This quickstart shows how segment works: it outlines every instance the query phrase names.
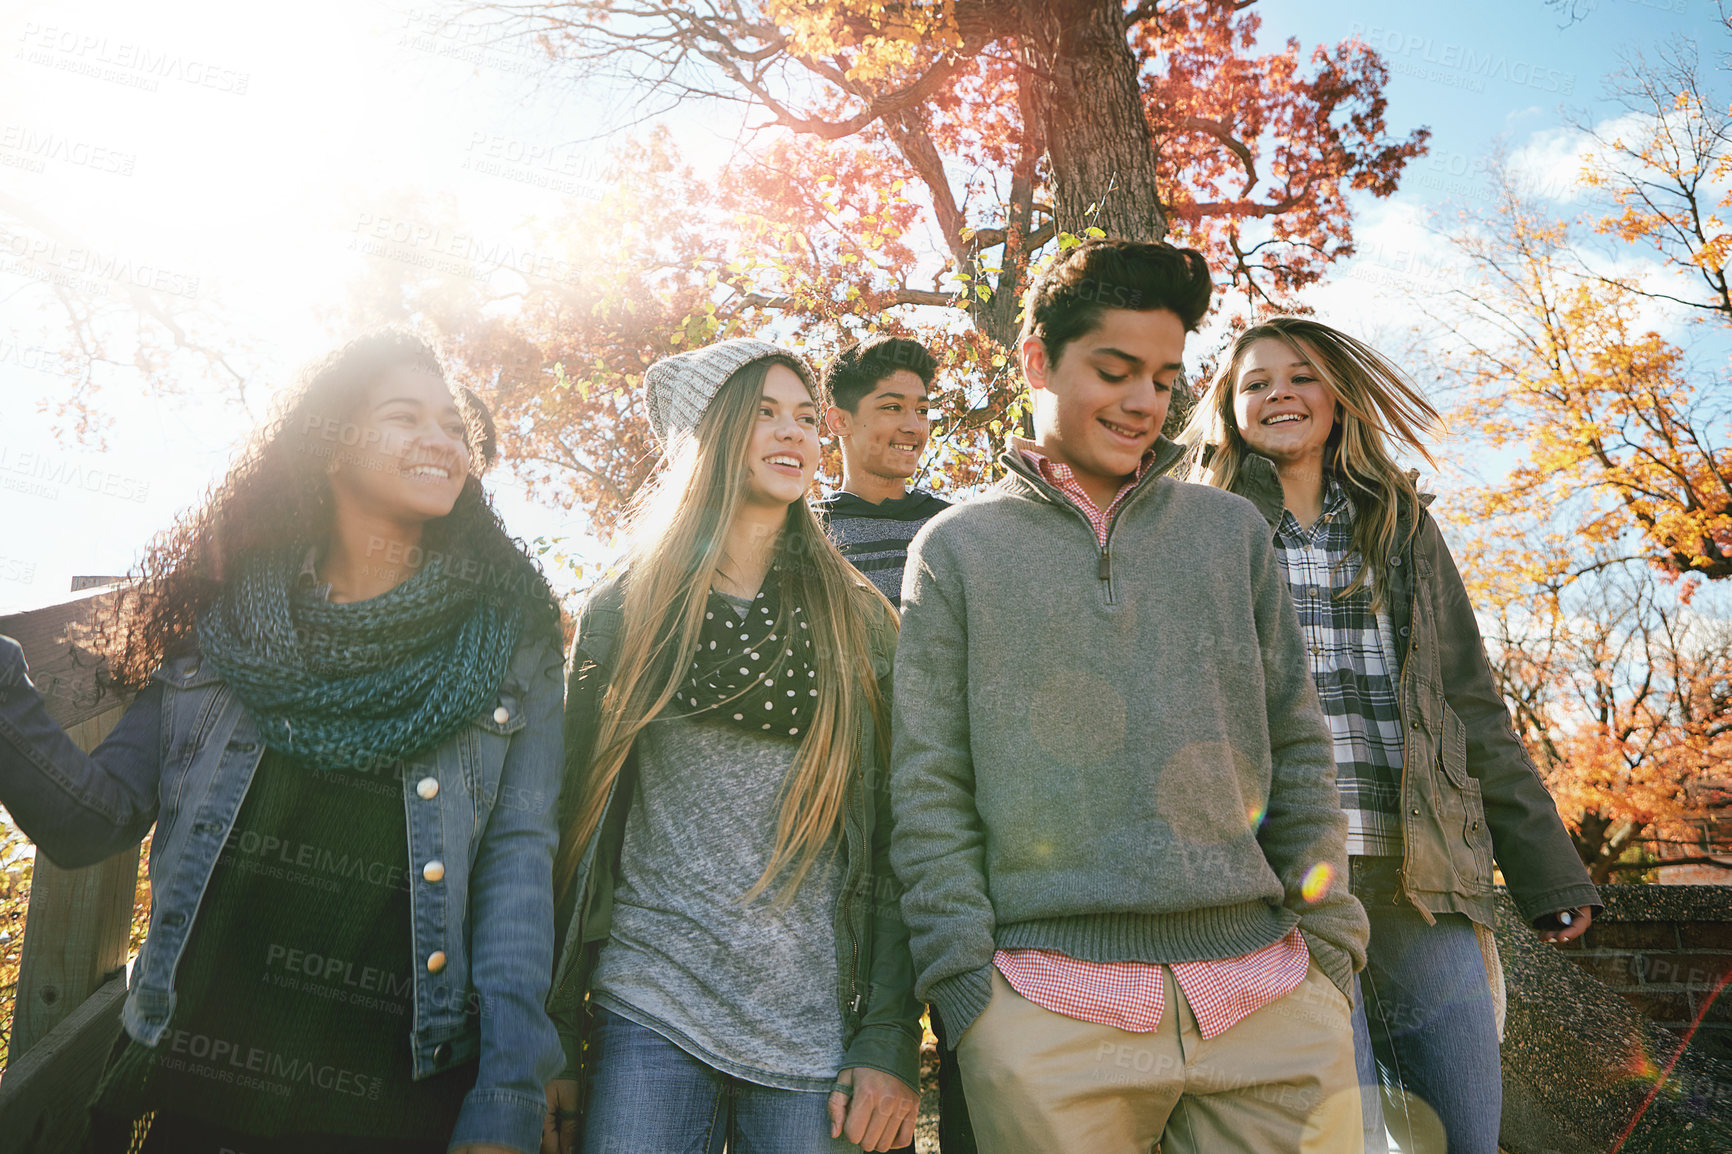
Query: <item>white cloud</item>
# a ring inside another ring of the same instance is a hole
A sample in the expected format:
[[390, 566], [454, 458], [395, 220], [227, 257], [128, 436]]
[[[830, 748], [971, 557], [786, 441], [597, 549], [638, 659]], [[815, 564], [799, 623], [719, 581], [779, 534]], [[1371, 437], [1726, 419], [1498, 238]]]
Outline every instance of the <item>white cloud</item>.
[[1592, 154], [1592, 140], [1573, 126], [1543, 128], [1532, 133], [1525, 143], [1508, 154], [1506, 165], [1518, 188], [1528, 195], [1558, 205], [1583, 205], [1594, 192], [1582, 184], [1582, 173]]

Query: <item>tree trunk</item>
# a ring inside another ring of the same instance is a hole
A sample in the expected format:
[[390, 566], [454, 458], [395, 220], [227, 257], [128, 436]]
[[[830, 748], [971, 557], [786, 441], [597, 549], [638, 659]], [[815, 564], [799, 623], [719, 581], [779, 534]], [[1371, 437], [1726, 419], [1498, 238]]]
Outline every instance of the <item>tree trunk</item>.
[[[1113, 0], [1017, 0], [1019, 39], [1024, 65], [1022, 81], [1031, 97], [1022, 103], [1047, 151], [1052, 203], [1059, 231], [1080, 235], [1091, 225], [1118, 239], [1156, 241], [1164, 239], [1168, 228], [1159, 194], [1156, 144], [1149, 128], [1121, 4]], [[1195, 402], [1194, 390], [1181, 377], [1162, 432], [1171, 437], [1181, 429]], [[989, 321], [1002, 318], [982, 318], [989, 334], [1002, 340]]]
[[1158, 194], [1155, 144], [1148, 125], [1138, 83], [1136, 61], [1129, 46], [1121, 5], [1114, 0], [1017, 0], [1020, 48], [1033, 79], [1033, 107], [1050, 162], [1053, 203], [1059, 229], [1078, 234], [1092, 225], [1112, 236], [1138, 240], [1163, 240], [1168, 227]]
[[[975, 325], [1007, 351], [1015, 351], [1021, 323], [1021, 299], [1029, 280], [1031, 238], [1035, 225], [1033, 205], [1037, 167], [1045, 152], [1044, 143], [1033, 109], [1035, 83], [1026, 67], [1018, 70], [1017, 95], [1022, 131], [1018, 154], [1012, 166], [1003, 245], [990, 300], [973, 302], [970, 309]], [[988, 275], [980, 257], [978, 251], [973, 255], [975, 276]]]

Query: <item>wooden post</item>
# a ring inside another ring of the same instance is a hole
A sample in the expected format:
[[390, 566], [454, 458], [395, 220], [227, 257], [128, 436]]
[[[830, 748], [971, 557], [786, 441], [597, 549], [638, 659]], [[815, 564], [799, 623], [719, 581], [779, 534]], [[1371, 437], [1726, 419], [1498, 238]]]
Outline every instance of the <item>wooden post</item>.
[[76, 593], [55, 604], [15, 614], [0, 615], [0, 632], [14, 638], [22, 647], [30, 667], [31, 680], [44, 697], [50, 716], [69, 731], [80, 723], [124, 704], [129, 700], [98, 677], [102, 661], [83, 632], [93, 619], [108, 611], [117, 592], [111, 587]]
[[[35, 857], [12, 1028], [9, 1064], [15, 1063], [127, 962], [130, 926], [137, 887], [139, 848], [135, 845], [96, 865], [67, 871], [56, 866], [39, 851]], [[68, 731], [81, 748], [92, 750], [125, 710], [113, 710]]]
[[102, 986], [34, 1047], [28, 1056], [12, 1061], [0, 1083], [0, 1149], [19, 1154], [74, 1154], [81, 1149], [88, 1124], [88, 1102], [121, 1028], [121, 1011], [127, 989], [124, 978], [115, 978]]
[[[132, 910], [137, 888], [138, 850], [135, 846], [100, 864], [77, 870], [61, 870], [37, 852], [25, 930], [8, 1062], [15, 1066], [31, 1047], [84, 1002], [126, 961]], [[95, 590], [38, 610], [0, 618], [0, 631], [20, 641], [30, 665], [32, 680], [43, 694], [50, 714], [83, 750], [93, 749], [122, 715], [127, 701], [97, 676], [101, 664], [80, 633], [93, 614], [106, 608], [113, 591]]]

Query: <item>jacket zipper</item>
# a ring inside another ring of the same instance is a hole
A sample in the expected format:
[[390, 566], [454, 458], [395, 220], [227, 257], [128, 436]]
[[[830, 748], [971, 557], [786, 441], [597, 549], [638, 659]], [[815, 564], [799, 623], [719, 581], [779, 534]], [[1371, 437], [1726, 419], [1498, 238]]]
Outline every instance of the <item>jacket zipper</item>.
[[[846, 1008], [858, 1018], [865, 997], [858, 987], [861, 943], [851, 916], [852, 900], [858, 884], [845, 887], [840, 910], [849, 935], [850, 953], [847, 987], [850, 996]], [[877, 749], [878, 742], [874, 722], [869, 713], [860, 720], [860, 758], [856, 767], [855, 786], [860, 792], [860, 811], [864, 813], [866, 802], [866, 787], [863, 767], [866, 760], [865, 753], [870, 745], [874, 757], [881, 758], [888, 755], [888, 749], [881, 751]], [[871, 872], [872, 862], [870, 839], [863, 827], [854, 833], [848, 818], [849, 808], [844, 804], [843, 814], [845, 838], [852, 832], [855, 840], [850, 845], [851, 852], [858, 850], [862, 864], [861, 873], [872, 887], [876, 902], [878, 885]]]
[[[1408, 580], [1412, 583], [1408, 619], [1408, 648], [1401, 658], [1401, 665], [1398, 677], [1398, 700], [1403, 724], [1403, 757], [1402, 778], [1399, 794], [1404, 826], [1408, 808], [1411, 761], [1408, 752], [1412, 721], [1406, 685], [1413, 656], [1413, 626], [1418, 593], [1416, 570], [1410, 570]], [[1403, 829], [1402, 865], [1398, 875], [1397, 893], [1391, 898], [1391, 905], [1399, 907], [1404, 896], [1434, 925], [1435, 920], [1430, 911], [1419, 902], [1408, 885], [1409, 868], [1411, 860], [1412, 840]]]
[[[1131, 504], [1156, 482], [1164, 472], [1153, 476], [1147, 474], [1136, 485], [1132, 492], [1113, 514], [1108, 526], [1105, 544], [1099, 544], [1093, 521], [1064, 494], [1055, 492], [1056, 496], [1048, 495], [1047, 499], [1070, 511], [1082, 520], [1097, 543], [1098, 556], [1097, 569], [1097, 580], [1101, 583], [1106, 605], [1116, 605], [1117, 601], [1112, 575], [1111, 538], [1118, 521], [1128, 510]], [[1044, 489], [1051, 490], [1051, 486], [1045, 479], [1017, 469], [1019, 475]]]
[[[847, 929], [850, 943], [850, 963], [846, 988], [851, 996], [848, 1006], [849, 1011], [858, 1015], [862, 998], [857, 986], [860, 947], [859, 936], [854, 927], [851, 915], [851, 905], [855, 887], [851, 885], [846, 887], [843, 895], [841, 909], [842, 919]], [[863, 775], [857, 766], [856, 782], [861, 791], [861, 804], [865, 804]], [[849, 830], [846, 805], [844, 811], [845, 834]]]

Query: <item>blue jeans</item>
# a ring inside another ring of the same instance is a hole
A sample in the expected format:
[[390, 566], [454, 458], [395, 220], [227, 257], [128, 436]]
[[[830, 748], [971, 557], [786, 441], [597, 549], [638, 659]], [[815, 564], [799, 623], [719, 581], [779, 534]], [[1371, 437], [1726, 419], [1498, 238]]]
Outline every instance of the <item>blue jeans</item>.
[[827, 1093], [768, 1088], [725, 1074], [703, 1063], [652, 1030], [599, 1007], [592, 1008], [597, 1023], [590, 1037], [591, 1074], [581, 1150], [585, 1154], [721, 1154], [725, 1147], [729, 1154], [859, 1154], [857, 1145], [830, 1137]]
[[1387, 1151], [1381, 1121], [1408, 1154], [1496, 1154], [1502, 1102], [1501, 1067], [1494, 1009], [1473, 923], [1464, 915], [1440, 914], [1432, 926], [1409, 904], [1396, 906], [1386, 899], [1365, 901], [1371, 927], [1367, 967], [1360, 976], [1361, 1006], [1355, 1012], [1355, 1047], [1362, 1085], [1383, 1084], [1382, 1117], [1374, 1124], [1367, 1106], [1367, 1154]]
[[1363, 973], [1355, 975], [1355, 999], [1351, 1019], [1356, 1071], [1361, 1089], [1361, 1101], [1364, 1131], [1364, 1154], [1389, 1154], [1388, 1139], [1379, 1088], [1380, 1081], [1366, 1014]]

